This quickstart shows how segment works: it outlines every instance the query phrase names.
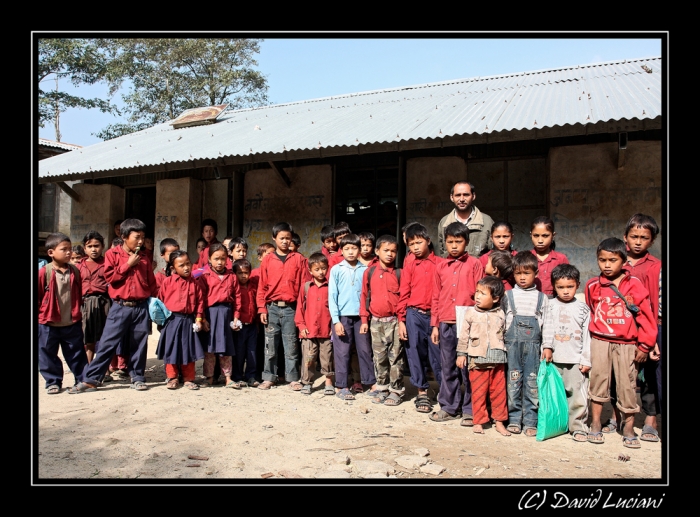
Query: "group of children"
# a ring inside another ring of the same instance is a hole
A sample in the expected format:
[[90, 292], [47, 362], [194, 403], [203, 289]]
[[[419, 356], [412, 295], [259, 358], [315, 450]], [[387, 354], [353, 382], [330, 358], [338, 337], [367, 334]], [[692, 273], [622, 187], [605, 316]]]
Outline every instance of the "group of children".
[[[446, 258], [436, 256], [426, 227], [412, 222], [401, 229], [408, 252], [401, 269], [396, 267], [398, 240], [392, 235], [353, 234], [345, 222], [321, 230], [322, 249], [306, 258], [297, 251], [302, 243], [287, 222], [272, 227], [273, 242], [259, 246], [260, 268], [253, 269], [247, 258], [248, 245], [243, 238], [216, 239], [217, 227], [213, 220], [202, 221], [203, 246], [192, 259], [173, 238], [162, 239], [159, 252], [167, 266], [154, 274], [152, 242], [146, 247], [145, 224], [133, 218], [119, 224], [119, 239], [105, 253], [102, 235], [90, 231], [83, 240], [85, 255], [73, 266], [71, 240], [63, 234], [50, 234], [45, 245], [52, 263], [39, 268], [39, 367], [50, 395], [61, 392], [62, 366], [57, 356], [59, 345], [77, 383], [67, 392], [75, 394], [94, 391], [116, 371], [125, 370], [135, 391], [147, 390], [144, 374], [147, 338], [150, 330], [149, 301], [157, 297], [170, 314], [160, 327], [157, 357], [165, 363], [167, 389], [216, 384], [222, 373], [228, 388], [256, 387], [265, 391], [286, 379], [291, 389], [310, 395], [319, 362], [324, 394], [350, 401], [364, 391], [376, 405], [399, 406], [405, 395], [404, 374], [407, 366], [416, 391], [415, 408], [437, 423], [456, 419], [479, 434], [492, 420], [499, 434], [536, 436], [538, 404], [537, 377], [540, 361], [554, 362], [565, 383], [569, 408], [569, 431], [574, 440], [602, 444], [604, 432], [616, 432], [619, 421], [625, 447], [640, 447], [633, 428], [638, 370], [644, 365], [643, 408], [647, 415], [641, 439], [657, 442], [656, 416], [660, 411], [660, 261], [647, 252], [660, 230], [652, 217], [635, 213], [624, 230], [624, 239], [605, 238], [596, 251], [601, 274], [585, 284], [585, 303], [575, 298], [581, 276], [564, 254], [554, 251], [554, 223], [547, 217], [537, 217], [531, 225], [532, 250], [517, 252], [512, 249], [513, 227], [505, 221], [491, 227], [492, 248], [478, 258], [468, 255], [469, 229], [459, 221], [445, 227]], [[616, 416], [604, 425], [601, 421], [602, 404], [612, 399]], [[429, 370], [438, 384], [436, 412], [429, 394]], [[202, 359], [205, 381], [195, 382], [195, 362]]]

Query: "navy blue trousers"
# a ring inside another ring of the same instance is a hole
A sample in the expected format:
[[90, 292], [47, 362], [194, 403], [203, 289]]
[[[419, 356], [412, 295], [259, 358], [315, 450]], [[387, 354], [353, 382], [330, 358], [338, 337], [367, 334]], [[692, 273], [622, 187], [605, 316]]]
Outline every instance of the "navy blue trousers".
[[96, 349], [95, 357], [85, 370], [84, 381], [90, 384], [97, 385], [102, 381], [117, 348], [124, 339], [123, 354], [127, 359], [127, 370], [133, 382], [145, 382], [145, 369], [147, 353], [148, 326], [149, 322], [147, 301], [145, 300], [135, 307], [122, 306], [115, 302], [111, 306], [102, 336]]
[[[461, 411], [463, 416], [472, 415], [471, 389], [468, 372], [456, 366], [458, 336], [456, 332], [456, 324], [439, 323], [439, 332], [442, 374], [442, 380], [438, 397], [438, 401], [442, 410], [450, 414], [455, 414]], [[461, 386], [464, 382], [465, 389], [463, 394]]]
[[369, 331], [365, 334], [360, 334], [361, 320], [359, 316], [340, 316], [340, 323], [344, 326], [345, 336], [338, 336], [333, 325], [332, 330], [333, 353], [335, 366], [335, 386], [341, 388], [348, 388], [348, 373], [350, 369], [351, 350], [353, 343], [357, 351], [361, 376], [361, 384], [372, 385], [376, 383], [372, 353], [371, 336]]
[[257, 324], [254, 322], [250, 324], [244, 324], [240, 330], [233, 332], [233, 337], [235, 352], [232, 363], [232, 380], [237, 381], [255, 379], [257, 374], [257, 363], [256, 352], [258, 336]]
[[46, 388], [55, 385], [62, 387], [64, 371], [63, 363], [58, 356], [59, 345], [65, 360], [74, 376], [77, 383], [83, 381], [84, 370], [88, 363], [83, 340], [82, 322], [78, 322], [69, 326], [57, 327], [39, 324], [38, 337], [39, 351], [38, 355], [40, 372], [45, 381]]
[[420, 313], [414, 309], [408, 307], [406, 315], [406, 325], [408, 340], [405, 348], [410, 371], [410, 380], [415, 387], [422, 390], [427, 390], [429, 386], [427, 375], [429, 365], [439, 386], [442, 380], [442, 372], [440, 352], [440, 347], [433, 344], [431, 338], [430, 315]]

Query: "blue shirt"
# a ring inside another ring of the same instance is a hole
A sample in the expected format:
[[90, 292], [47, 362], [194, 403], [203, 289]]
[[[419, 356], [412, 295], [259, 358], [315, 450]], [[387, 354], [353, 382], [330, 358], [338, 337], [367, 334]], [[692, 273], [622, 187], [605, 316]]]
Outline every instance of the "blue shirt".
[[358, 261], [354, 268], [345, 260], [332, 267], [329, 280], [329, 308], [333, 324], [340, 322], [340, 316], [359, 316], [360, 302], [363, 274], [368, 267]]

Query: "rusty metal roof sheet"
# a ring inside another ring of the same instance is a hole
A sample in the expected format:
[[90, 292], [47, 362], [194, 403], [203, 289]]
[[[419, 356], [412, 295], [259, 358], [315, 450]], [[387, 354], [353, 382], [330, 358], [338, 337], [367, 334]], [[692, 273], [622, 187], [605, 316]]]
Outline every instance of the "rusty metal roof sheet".
[[410, 148], [437, 141], [471, 135], [492, 139], [521, 132], [519, 139], [534, 138], [533, 131], [577, 125], [583, 131], [596, 124], [619, 121], [657, 121], [662, 117], [662, 58], [654, 57], [465, 79], [363, 92], [241, 110], [223, 112], [215, 124], [175, 129], [168, 122], [128, 135], [39, 161], [39, 177], [43, 180], [117, 175], [223, 164], [349, 154], [380, 145], [393, 144]]

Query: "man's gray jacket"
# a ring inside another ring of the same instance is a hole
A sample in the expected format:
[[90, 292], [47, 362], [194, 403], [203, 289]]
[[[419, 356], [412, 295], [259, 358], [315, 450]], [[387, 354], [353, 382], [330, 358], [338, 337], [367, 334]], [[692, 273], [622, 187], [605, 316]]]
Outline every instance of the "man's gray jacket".
[[[490, 216], [482, 212], [475, 206], [473, 206], [474, 215], [467, 225], [469, 232], [469, 243], [467, 249], [469, 255], [478, 257], [482, 251], [488, 247], [493, 221]], [[454, 209], [441, 219], [438, 225], [438, 246], [437, 251], [441, 257], [446, 257], [445, 238], [445, 227], [454, 222], [459, 222], [455, 216], [455, 211]], [[477, 246], [480, 246], [480, 252], [476, 251]]]

